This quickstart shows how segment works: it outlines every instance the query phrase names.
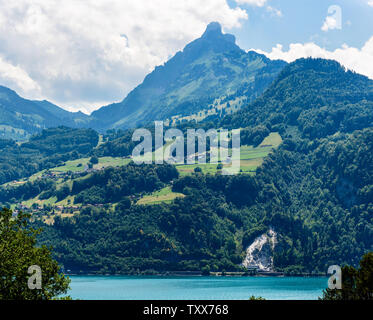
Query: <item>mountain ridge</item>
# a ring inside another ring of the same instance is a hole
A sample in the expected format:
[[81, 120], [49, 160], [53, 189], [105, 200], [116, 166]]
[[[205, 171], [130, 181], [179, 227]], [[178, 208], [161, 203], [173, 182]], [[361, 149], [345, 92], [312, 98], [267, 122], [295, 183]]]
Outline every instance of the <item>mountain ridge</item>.
[[[128, 95], [122, 102], [109, 105], [92, 112], [92, 119], [93, 127], [114, 128], [128, 128], [156, 120], [164, 120], [184, 112], [186, 108], [194, 113], [207, 108], [217, 99], [224, 97], [227, 93], [234, 94], [241, 87], [244, 82], [248, 84], [255, 83], [255, 78], [263, 68], [273, 64], [273, 70], [267, 70], [272, 81], [287, 63], [282, 61], [273, 61], [253, 51], [247, 53], [236, 45], [234, 36], [222, 33], [220, 23], [210, 23], [203, 35], [185, 46], [183, 50], [178, 52], [169, 60], [164, 65], [156, 67], [153, 72], [147, 75], [142, 83], [132, 91]], [[260, 86], [252, 96], [260, 94], [265, 89]]]
[[[14, 183], [3, 187], [1, 202], [16, 204], [21, 201], [66, 201], [59, 213], [54, 215], [54, 225], [49, 219], [52, 208], [40, 206], [33, 213], [39, 216], [36, 226], [47, 228], [40, 241], [55, 248], [56, 259], [68, 269], [78, 272], [109, 274], [135, 274], [149, 270], [164, 271], [176, 270], [209, 272], [240, 271], [246, 250], [257, 237], [273, 229], [277, 234], [272, 256], [274, 270], [290, 275], [322, 273], [331, 265], [356, 264], [361, 254], [372, 250], [373, 229], [371, 220], [372, 204], [373, 81], [345, 69], [334, 60], [300, 59], [284, 68], [263, 95], [234, 115], [227, 116], [220, 122], [208, 121], [196, 124], [206, 129], [220, 127], [241, 128], [241, 145], [256, 145], [270, 132], [279, 132], [283, 140], [279, 148], [273, 150], [256, 169], [254, 174], [224, 175], [190, 171], [177, 179], [159, 167], [169, 190], [186, 196], [158, 204], [144, 205], [137, 201], [155, 195], [142, 192], [166, 187], [158, 183], [152, 167], [127, 164], [128, 168], [117, 168], [113, 165], [96, 172], [85, 172], [87, 179], [75, 178], [73, 172], [64, 174], [68, 180], [35, 179], [24, 184]], [[38, 169], [51, 168], [50, 159], [54, 163], [80, 157], [129, 156], [133, 149], [128, 143], [132, 136], [129, 129], [123, 136], [118, 132], [119, 139], [104, 141], [97, 149], [98, 137], [93, 131], [90, 141], [78, 141], [67, 132], [71, 139], [70, 151], [80, 145], [83, 150], [80, 156], [69, 152], [56, 158], [55, 146], [59, 149], [65, 143], [40, 143], [47, 133], [19, 147], [13, 142], [13, 148], [52, 147]], [[14, 160], [12, 165], [18, 170], [20, 153], [9, 150], [9, 141], [3, 141], [3, 147]], [[135, 181], [144, 187], [154, 186], [150, 189], [130, 190], [130, 181]], [[9, 164], [10, 157], [3, 157], [4, 174], [13, 171]], [[187, 123], [183, 129], [191, 128], [194, 123]], [[117, 150], [122, 153], [126, 149], [128, 154], [112, 154]], [[71, 216], [64, 217], [66, 210], [72, 211]], [[66, 168], [77, 169], [77, 162]], [[64, 133], [57, 141], [66, 141]]]
[[334, 60], [307, 58], [301, 58], [290, 64], [283, 69], [276, 80], [272, 83], [262, 96], [233, 115], [228, 115], [221, 121], [221, 125], [228, 125], [236, 127], [254, 127], [260, 125], [279, 132], [286, 132], [291, 127], [297, 128], [306, 137], [310, 139], [320, 138], [333, 134], [337, 131], [350, 132], [372, 126], [373, 120], [373, 81], [367, 77], [348, 70]]
[[4, 86], [0, 86], [0, 138], [12, 138], [18, 140], [23, 140], [31, 135], [41, 131], [42, 129], [55, 126], [56, 127], [62, 125], [74, 127], [78, 127], [88, 121], [89, 117], [80, 112], [73, 113], [63, 109], [46, 100], [41, 101], [25, 99], [21, 97], [13, 90]]
[[[218, 117], [237, 111], [243, 103], [253, 101], [270, 85], [287, 63], [280, 60], [272, 60], [261, 54], [252, 51], [246, 52], [238, 46], [234, 35], [228, 34], [223, 34], [221, 26], [218, 22], [212, 22], [207, 27], [202, 36], [186, 45], [183, 50], [178, 52], [170, 59], [162, 65], [157, 67], [145, 77], [143, 81], [120, 102], [111, 104], [100, 108], [88, 116], [80, 112], [74, 113], [69, 112], [47, 101], [34, 101], [21, 98], [17, 93], [10, 89], [2, 87], [3, 95], [0, 91], [0, 126], [2, 125], [3, 132], [0, 137], [22, 140], [45, 128], [63, 125], [74, 127], [89, 127], [102, 132], [109, 129], [123, 129], [132, 128], [158, 120], [168, 121], [175, 124], [179, 122], [194, 120], [199, 121], [209, 116], [214, 115]], [[7, 98], [1, 100], [2, 96]]]

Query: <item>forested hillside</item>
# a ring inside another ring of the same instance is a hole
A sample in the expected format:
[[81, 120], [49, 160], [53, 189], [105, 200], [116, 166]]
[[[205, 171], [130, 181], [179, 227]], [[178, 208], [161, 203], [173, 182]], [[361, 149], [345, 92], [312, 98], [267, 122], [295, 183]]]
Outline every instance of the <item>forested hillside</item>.
[[316, 143], [310, 142], [288, 141], [267, 159], [255, 177], [244, 175], [230, 177], [218, 175], [203, 175], [199, 173], [176, 180], [173, 185], [174, 191], [181, 192], [188, 196], [172, 203], [153, 206], [119, 206], [108, 214], [104, 209], [87, 208], [72, 220], [57, 218], [53, 227], [47, 226], [41, 242], [54, 246], [57, 259], [67, 268], [76, 271], [124, 273], [153, 269], [158, 271], [175, 270], [239, 271], [245, 248], [258, 236], [272, 227], [278, 234], [278, 243], [273, 254], [276, 270], [290, 272], [323, 272], [331, 264], [357, 264], [362, 253], [373, 250], [372, 199], [373, 129], [368, 129], [351, 134], [337, 134], [329, 139], [323, 139]]
[[260, 126], [265, 126], [271, 131], [288, 132], [292, 134], [300, 133], [303, 138], [314, 139], [328, 136], [338, 132], [350, 132], [372, 126], [373, 120], [373, 81], [364, 76], [346, 70], [335, 60], [311, 59], [300, 59], [287, 66], [266, 92], [254, 102], [233, 115], [226, 116], [222, 122], [222, 126], [241, 128]]
[[[241, 128], [241, 144], [259, 145], [270, 132], [278, 132], [283, 136], [295, 137], [313, 140], [331, 135], [337, 132], [350, 132], [373, 126], [373, 81], [364, 76], [346, 70], [335, 60], [311, 59], [299, 59], [285, 68], [271, 86], [255, 101], [232, 115], [226, 115], [222, 120], [209, 118], [197, 124], [193, 121], [176, 126], [185, 132], [190, 128], [201, 128], [205, 129], [222, 127], [228, 129]], [[112, 130], [108, 137], [108, 142], [100, 146], [96, 153], [102, 155], [129, 156], [136, 144], [131, 141], [133, 130]], [[154, 127], [148, 128], [154, 131]]]
[[99, 137], [95, 131], [90, 129], [72, 129], [65, 127], [58, 127], [44, 130], [39, 134], [32, 136], [26, 143], [17, 143], [12, 140], [8, 140], [0, 139], [0, 184], [21, 178], [28, 177], [41, 170], [51, 168], [63, 163], [64, 161], [76, 159], [87, 156], [98, 143]]
[[269, 220], [269, 224], [281, 234], [275, 253], [275, 266], [286, 269], [290, 266], [299, 266], [299, 269], [306, 268], [310, 271], [314, 269], [324, 270], [326, 266], [334, 263], [343, 264], [347, 263], [356, 265], [361, 255], [366, 252], [373, 250], [373, 223], [372, 219], [373, 207], [372, 199], [373, 153], [373, 129], [367, 129], [351, 134], [337, 134], [327, 139], [323, 139], [318, 142], [290, 141], [285, 141], [282, 148], [264, 163], [263, 167], [258, 170], [257, 177], [262, 194], [261, 204], [256, 207], [266, 210]]
[[63, 125], [71, 127], [81, 127], [86, 123], [89, 117], [81, 112], [71, 113], [47, 101], [34, 101], [25, 99], [21, 97], [14, 91], [6, 87], [0, 86], [0, 138], [24, 140], [46, 128], [56, 127]]
[[[199, 123], [191, 122], [178, 125], [184, 132], [189, 128], [241, 128], [241, 143], [259, 148], [246, 149], [259, 155], [267, 147], [263, 140], [271, 133], [277, 135], [280, 147], [270, 149], [256, 166], [257, 170], [234, 176], [224, 176], [220, 174], [203, 174], [201, 168], [179, 176], [177, 168], [170, 166], [139, 166], [126, 162], [122, 167], [97, 169], [77, 176], [69, 174], [52, 181], [42, 179], [18, 185], [4, 187], [0, 201], [8, 203], [33, 199], [42, 200], [54, 198], [50, 203], [59, 203], [61, 213], [52, 217], [46, 204], [34, 218], [35, 225], [44, 227], [45, 231], [40, 237], [41, 244], [53, 245], [57, 260], [70, 270], [78, 272], [121, 273], [186, 270], [193, 271], [240, 271], [246, 248], [259, 236], [271, 229], [277, 233], [277, 242], [273, 254], [275, 270], [288, 273], [325, 272], [329, 265], [356, 264], [364, 253], [373, 250], [372, 200], [373, 178], [373, 81], [345, 69], [333, 61], [318, 59], [301, 59], [286, 67], [275, 81], [261, 97], [234, 115], [227, 115], [219, 122], [211, 118]], [[98, 145], [99, 135], [92, 130], [58, 128], [45, 131], [21, 145], [9, 140], [0, 140], [2, 172], [0, 177], [4, 182], [61, 164], [66, 160], [92, 156], [91, 162], [98, 162], [98, 157], [129, 156], [133, 150], [132, 130], [108, 131]], [[155, 204], [139, 201], [145, 195], [151, 197], [165, 189], [174, 192], [172, 200]]]

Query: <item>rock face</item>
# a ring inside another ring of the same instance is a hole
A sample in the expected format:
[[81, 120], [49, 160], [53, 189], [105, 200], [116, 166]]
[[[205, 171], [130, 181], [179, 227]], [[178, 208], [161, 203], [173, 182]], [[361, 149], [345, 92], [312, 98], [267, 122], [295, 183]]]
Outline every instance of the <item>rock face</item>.
[[274, 230], [270, 229], [268, 232], [255, 239], [255, 241], [247, 248], [246, 253], [246, 257], [243, 262], [243, 266], [247, 268], [256, 268], [262, 271], [273, 271], [274, 268], [273, 263], [273, 251], [277, 242], [277, 234]]

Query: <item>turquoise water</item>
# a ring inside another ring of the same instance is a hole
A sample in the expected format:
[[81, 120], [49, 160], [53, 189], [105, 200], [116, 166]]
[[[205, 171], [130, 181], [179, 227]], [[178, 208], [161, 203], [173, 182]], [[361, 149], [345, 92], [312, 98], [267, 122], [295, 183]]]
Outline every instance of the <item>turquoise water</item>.
[[327, 278], [272, 277], [241, 277], [237, 278], [223, 277], [143, 277], [130, 276], [126, 277], [106, 276], [71, 276], [71, 290], [69, 294], [73, 299], [94, 300], [246, 300], [253, 296], [260, 296], [270, 300], [317, 300], [322, 294], [322, 290], [327, 287]]

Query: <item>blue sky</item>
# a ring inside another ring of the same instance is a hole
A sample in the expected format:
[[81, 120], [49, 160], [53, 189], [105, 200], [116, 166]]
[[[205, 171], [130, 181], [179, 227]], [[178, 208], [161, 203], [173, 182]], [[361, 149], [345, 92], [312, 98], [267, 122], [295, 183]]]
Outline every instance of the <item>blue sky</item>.
[[[368, 5], [369, 0], [269, 0], [262, 7], [245, 4], [238, 4], [233, 0], [228, 0], [230, 7], [234, 8], [238, 6], [245, 9], [248, 14], [248, 19], [244, 22], [242, 27], [229, 30], [237, 36], [239, 44], [246, 49], [253, 48], [258, 48], [267, 51], [279, 43], [286, 47], [291, 43], [298, 42], [313, 42], [330, 50], [334, 50], [340, 47], [345, 43], [352, 46], [361, 48], [364, 44], [373, 34], [373, 6]], [[325, 32], [320, 30], [328, 13], [328, 8], [333, 5], [339, 5], [342, 11], [342, 29], [336, 29]], [[277, 16], [268, 11], [268, 6], [281, 11], [281, 16]]]
[[[221, 22], [224, 32], [235, 34], [238, 44], [245, 50], [253, 49], [273, 59], [281, 59], [290, 62], [302, 57], [319, 57], [337, 60], [346, 67], [373, 78], [373, 0], [153, 0], [55, 0], [0, 0], [0, 84], [11, 88], [25, 98], [34, 99], [46, 99], [68, 110], [75, 111], [79, 110], [88, 113], [104, 105], [123, 100], [128, 93], [143, 81], [144, 77], [158, 65], [162, 64], [192, 41], [202, 35], [208, 23], [215, 21]], [[330, 6], [337, 6], [338, 12], [327, 13]]]

